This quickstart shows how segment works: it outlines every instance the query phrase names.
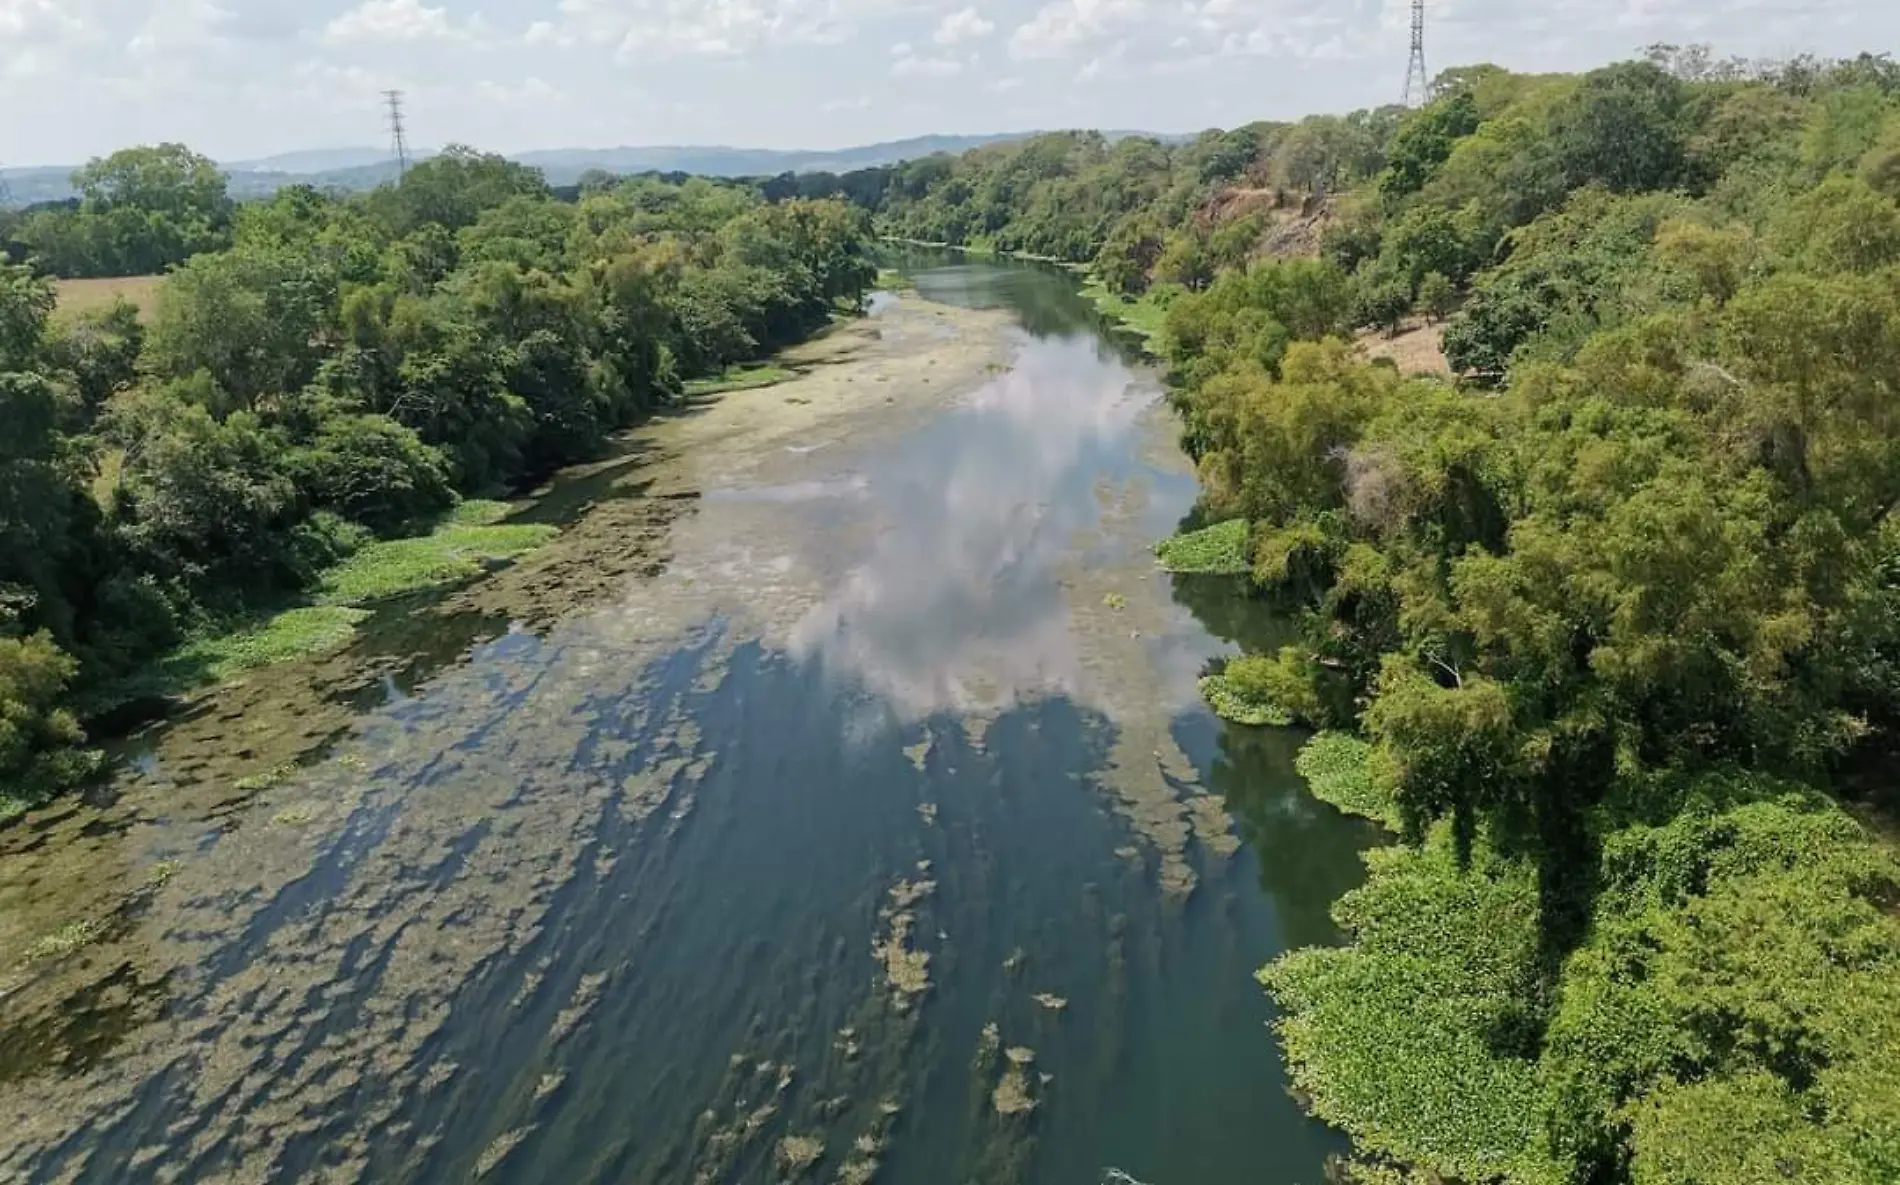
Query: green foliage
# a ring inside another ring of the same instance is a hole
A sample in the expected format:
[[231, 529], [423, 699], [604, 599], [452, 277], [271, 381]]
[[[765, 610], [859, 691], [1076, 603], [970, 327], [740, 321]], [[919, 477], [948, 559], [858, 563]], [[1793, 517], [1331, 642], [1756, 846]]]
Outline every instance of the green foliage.
[[130, 276], [158, 273], [197, 254], [227, 244], [232, 210], [223, 175], [214, 162], [177, 143], [126, 149], [88, 164], [73, 175], [73, 185], [83, 196], [75, 208], [48, 208], [27, 214], [16, 232], [45, 270], [64, 277]]
[[1534, 881], [1523, 869], [1508, 864], [1462, 872], [1447, 844], [1420, 849], [1391, 848], [1369, 854], [1370, 880], [1335, 905], [1335, 917], [1355, 940], [1347, 949], [1305, 949], [1285, 956], [1261, 974], [1284, 1011], [1278, 1024], [1295, 1087], [1308, 1098], [1315, 1114], [1353, 1133], [1357, 1148], [1470, 1181], [1499, 1179], [1553, 1185], [1565, 1179], [1543, 1147], [1536, 1065], [1513, 1054], [1527, 1035], [1525, 1001], [1535, 980], [1537, 897]]
[[1183, 295], [1168, 307], [1163, 347], [1176, 381], [1192, 390], [1222, 372], [1249, 368], [1276, 374], [1289, 346], [1296, 341], [1312, 341], [1343, 332], [1351, 319], [1352, 283], [1332, 264], [1311, 261], [1257, 263], [1242, 271], [1226, 272], [1205, 293]]
[[1450, 316], [1457, 306], [1457, 294], [1454, 285], [1444, 274], [1434, 271], [1425, 275], [1419, 283], [1417, 306], [1427, 317], [1441, 321]]
[[162, 673], [174, 686], [187, 687], [208, 678], [220, 682], [252, 669], [298, 659], [319, 656], [344, 647], [355, 637], [355, 627], [371, 615], [365, 610], [342, 606], [314, 606], [284, 610], [255, 628], [193, 641], [163, 662]]
[[155, 374], [183, 380], [203, 371], [217, 387], [209, 409], [220, 415], [239, 409], [256, 410], [265, 399], [298, 390], [314, 376], [320, 357], [320, 342], [336, 298], [334, 282], [311, 269], [307, 260], [285, 249], [240, 246], [230, 251], [196, 256], [173, 274], [163, 288], [146, 355]]
[[1586, 75], [1577, 89], [1550, 114], [1551, 145], [1557, 169], [1570, 189], [1597, 183], [1619, 193], [1666, 189], [1683, 179], [1686, 165], [1687, 131], [1683, 85], [1675, 78], [1650, 64], [1631, 62], [1605, 68]]
[[1836, 810], [1809, 797], [1774, 798], [1621, 833], [1604, 853], [1604, 889], [1593, 934], [1567, 963], [1560, 1002], [1545, 1027], [1524, 1011], [1535, 992], [1540, 907], [1535, 885], [1509, 862], [1462, 870], [1442, 836], [1424, 849], [1375, 853], [1369, 885], [1339, 902], [1335, 913], [1356, 938], [1352, 948], [1289, 954], [1263, 975], [1289, 1012], [1281, 1023], [1296, 1077], [1319, 1113], [1349, 1126], [1367, 1149], [1470, 1178], [1497, 1174], [1529, 1182], [1608, 1178], [1643, 1182], [1874, 1181], [1891, 1178], [1897, 1150], [1893, 1011], [1900, 985], [1900, 922], [1882, 904], [1900, 885], [1900, 865]]
[[1296, 760], [1296, 769], [1307, 781], [1315, 797], [1348, 813], [1375, 820], [1394, 830], [1401, 826], [1395, 798], [1390, 788], [1382, 783], [1373, 769], [1375, 750], [1371, 744], [1349, 733], [1324, 732], [1315, 736], [1303, 746]]
[[285, 461], [294, 481], [318, 508], [331, 510], [380, 534], [394, 534], [447, 508], [455, 498], [441, 453], [423, 443], [413, 431], [382, 415], [342, 414], [322, 416], [309, 440], [291, 451]]
[[1380, 193], [1389, 201], [1397, 201], [1424, 188], [1437, 168], [1448, 159], [1457, 141], [1476, 132], [1481, 122], [1476, 100], [1471, 91], [1459, 89], [1444, 95], [1402, 123], [1387, 149], [1388, 163], [1378, 182]]
[[342, 563], [322, 574], [317, 590], [321, 605], [362, 605], [415, 591], [474, 578], [490, 564], [518, 557], [537, 548], [559, 533], [556, 528], [535, 524], [488, 524], [467, 521], [470, 511], [464, 510], [460, 519], [454, 517], [426, 536], [375, 542], [365, 546]]
[[57, 647], [45, 632], [22, 638], [0, 636], [0, 784], [6, 788], [0, 799], [0, 820], [59, 791], [74, 786], [93, 772], [99, 758], [77, 748], [85, 738], [74, 716], [61, 706], [62, 695], [78, 670], [76, 662]]
[[734, 366], [717, 375], [691, 380], [684, 385], [684, 393], [688, 396], [702, 396], [756, 389], [776, 385], [797, 376], [797, 371], [775, 364], [766, 364]]
[[1083, 285], [1082, 292], [1111, 321], [1130, 332], [1144, 344], [1152, 344], [1158, 341], [1164, 332], [1168, 311], [1182, 290], [1169, 284], [1147, 286], [1138, 298], [1117, 294], [1103, 279], [1092, 277]]
[[[13, 732], [0, 743], [8, 812], [75, 781], [90, 768], [68, 703], [100, 710], [346, 641], [359, 603], [470, 576], [543, 542], [552, 529], [471, 519], [470, 503], [422, 538], [400, 538], [439, 520], [460, 495], [518, 488], [562, 465], [599, 455], [611, 433], [681, 396], [685, 383], [747, 365], [856, 308], [876, 272], [868, 256], [869, 216], [836, 200], [767, 202], [751, 187], [699, 180], [596, 186], [577, 203], [556, 202], [538, 173], [496, 157], [453, 148], [379, 191], [353, 199], [294, 188], [233, 213], [214, 165], [172, 145], [118, 154], [83, 171], [79, 208], [30, 214], [16, 225], [41, 266], [69, 273], [170, 267], [149, 333], [128, 304], [52, 321], [53, 287], [24, 267], [0, 268], [0, 644], [18, 677], [0, 698]], [[322, 601], [256, 625], [261, 608]], [[776, 373], [754, 367], [742, 381], [759, 383]]]
[[69, 923], [58, 930], [41, 936], [26, 946], [21, 956], [22, 960], [29, 963], [62, 958], [96, 942], [106, 931], [106, 924], [96, 919], [86, 919]]
[[1248, 543], [1249, 538], [1248, 523], [1243, 519], [1233, 519], [1199, 530], [1179, 534], [1157, 544], [1155, 550], [1159, 565], [1167, 571], [1184, 574], [1242, 575], [1251, 571]]
[[1273, 702], [1256, 697], [1244, 683], [1229, 674], [1206, 676], [1199, 681], [1199, 688], [1204, 699], [1215, 714], [1224, 720], [1241, 725], [1286, 727], [1295, 723], [1291, 714]]

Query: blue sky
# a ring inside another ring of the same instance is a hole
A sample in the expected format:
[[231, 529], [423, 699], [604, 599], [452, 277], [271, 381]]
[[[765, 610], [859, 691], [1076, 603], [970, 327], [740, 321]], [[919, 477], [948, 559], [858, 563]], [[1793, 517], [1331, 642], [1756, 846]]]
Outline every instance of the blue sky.
[[[1406, 0], [0, 0], [0, 163], [68, 163], [130, 143], [178, 139], [226, 160], [299, 149], [382, 143], [376, 94], [393, 86], [409, 91], [413, 141], [430, 146], [457, 140], [496, 150], [675, 143], [827, 148], [927, 133], [1084, 126], [1180, 131], [1376, 104], [1397, 98], [1406, 66]], [[1658, 41], [1711, 42], [1724, 52], [1763, 56], [1900, 49], [1900, 1], [1873, 0], [1433, 0], [1432, 68], [1487, 60], [1526, 70], [1593, 66]]]

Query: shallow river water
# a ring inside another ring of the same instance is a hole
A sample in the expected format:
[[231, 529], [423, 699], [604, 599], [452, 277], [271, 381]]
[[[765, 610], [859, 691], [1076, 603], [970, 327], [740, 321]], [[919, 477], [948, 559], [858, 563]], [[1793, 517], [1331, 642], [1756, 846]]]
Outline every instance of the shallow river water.
[[[571, 551], [489, 579], [556, 605], [501, 604], [484, 585], [388, 611], [357, 651], [214, 698], [190, 720], [132, 744], [116, 791], [45, 812], [0, 836], [0, 904], [42, 931], [79, 919], [92, 943], [14, 963], [0, 1006], [0, 1179], [25, 1181], [808, 1182], [1317, 1185], [1340, 1141], [1288, 1096], [1255, 970], [1287, 947], [1333, 940], [1328, 905], [1356, 880], [1372, 832], [1310, 799], [1291, 767], [1298, 735], [1222, 725], [1198, 703], [1194, 681], [1208, 659], [1272, 637], [1274, 624], [1227, 585], [1157, 574], [1147, 548], [1189, 513], [1196, 489], [1153, 375], [1130, 362], [1058, 272], [912, 256], [905, 261], [923, 299], [882, 297], [853, 350], [813, 364], [811, 377], [656, 425], [623, 461], [561, 479], [534, 513], [570, 520]], [[276, 762], [276, 745], [295, 759], [266, 777], [232, 778], [223, 757]]]

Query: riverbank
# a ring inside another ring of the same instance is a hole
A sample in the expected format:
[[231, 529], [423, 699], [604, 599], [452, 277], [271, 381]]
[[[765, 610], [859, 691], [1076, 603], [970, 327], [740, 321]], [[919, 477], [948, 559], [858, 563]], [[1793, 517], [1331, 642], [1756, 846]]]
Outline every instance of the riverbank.
[[984, 245], [972, 246], [886, 236], [880, 241], [893, 245], [946, 252], [975, 259], [1006, 259], [1058, 268], [1078, 278], [1080, 282], [1079, 295], [1100, 313], [1104, 320], [1126, 335], [1148, 357], [1152, 357], [1165, 324], [1169, 304], [1178, 290], [1164, 287], [1153, 289], [1136, 298], [1125, 297], [1110, 290], [1089, 265], [1031, 253], [1000, 251]]
[[1111, 291], [1103, 281], [1091, 273], [1080, 291], [1105, 317], [1135, 337], [1147, 353], [1154, 353], [1164, 329], [1172, 293], [1152, 289], [1138, 297], [1131, 298]]
[[991, 245], [981, 243], [973, 245], [955, 244], [893, 236], [881, 236], [880, 241], [893, 245], [951, 252], [979, 259], [1010, 259], [1053, 266], [1079, 274], [1088, 274], [1089, 265], [1046, 255], [1041, 255], [1025, 252], [1000, 250]]

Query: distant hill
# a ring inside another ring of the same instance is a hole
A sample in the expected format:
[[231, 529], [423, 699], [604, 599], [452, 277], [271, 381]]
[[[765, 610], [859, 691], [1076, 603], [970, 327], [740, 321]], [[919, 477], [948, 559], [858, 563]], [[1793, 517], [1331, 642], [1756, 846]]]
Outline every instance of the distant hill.
[[[845, 172], [943, 153], [957, 154], [989, 144], [1029, 137], [1035, 131], [986, 135], [931, 135], [838, 150], [780, 150], [703, 146], [679, 146], [552, 149], [509, 154], [511, 159], [541, 169], [552, 186], [573, 185], [591, 169], [613, 173], [680, 172], [722, 177], [772, 176], [788, 172]], [[291, 152], [253, 160], [224, 162], [233, 197], [256, 199], [295, 183], [360, 192], [396, 178], [396, 167], [385, 148], [347, 147], [334, 149]], [[0, 169], [10, 205], [66, 200], [74, 195], [68, 180], [75, 166]], [[1148, 133], [1108, 132], [1111, 139]]]

